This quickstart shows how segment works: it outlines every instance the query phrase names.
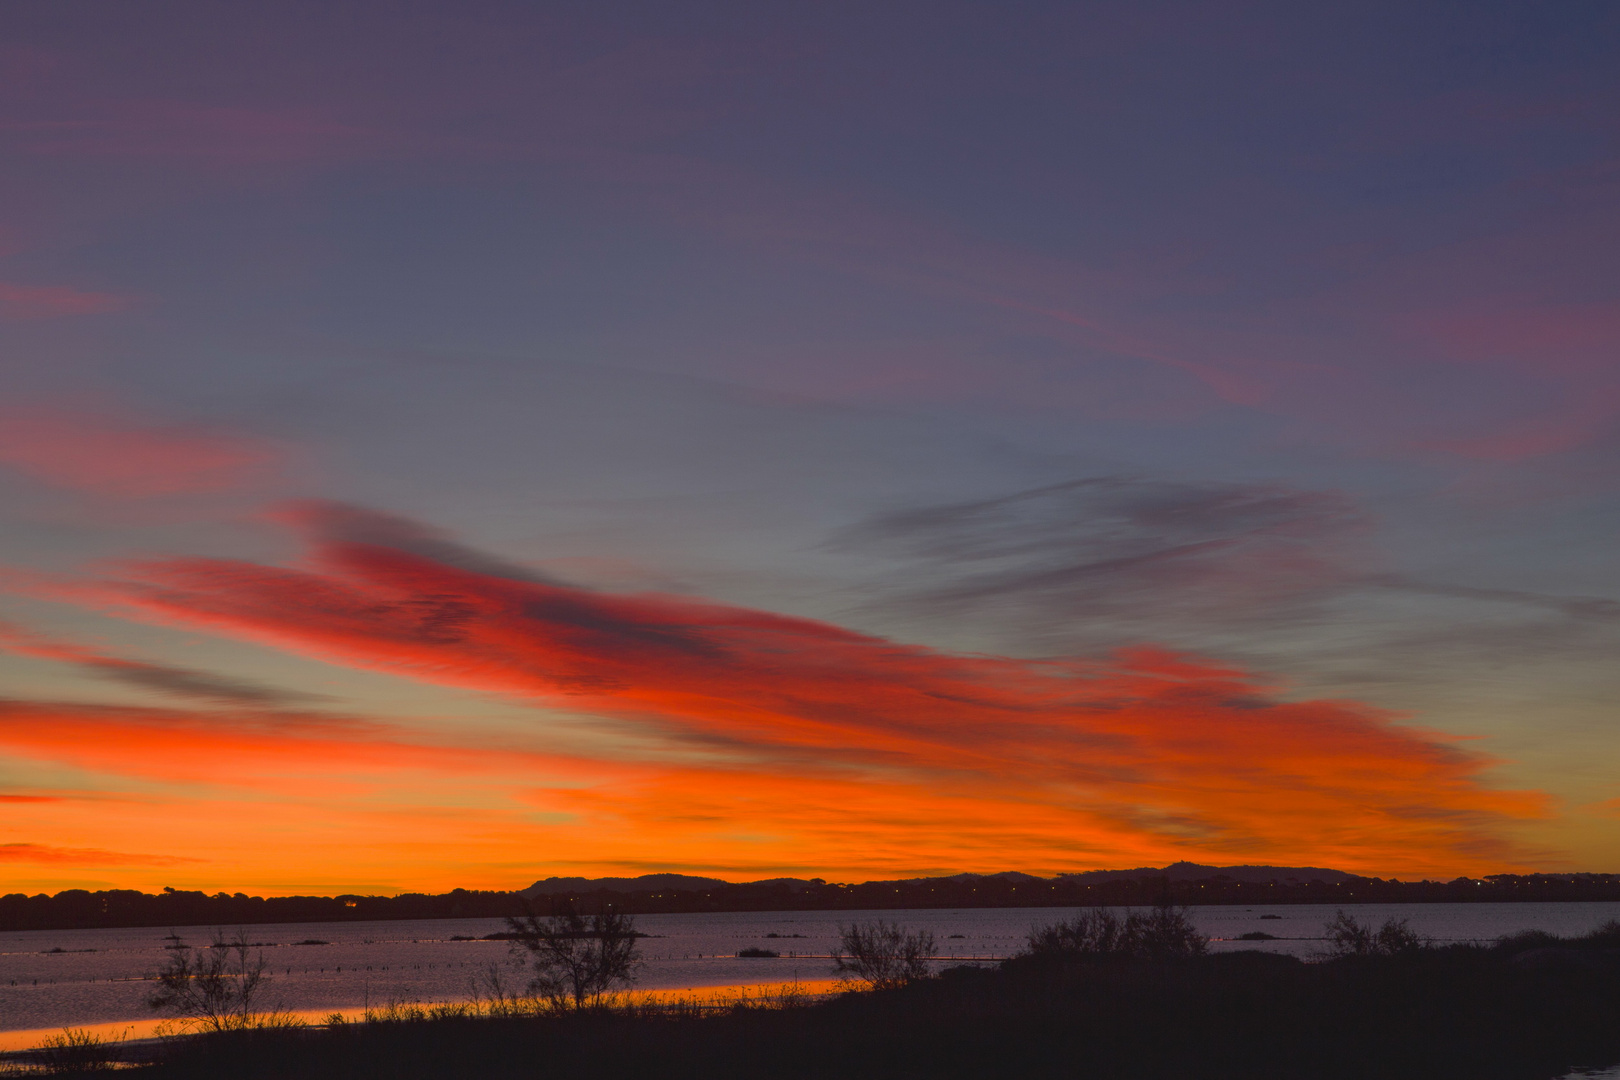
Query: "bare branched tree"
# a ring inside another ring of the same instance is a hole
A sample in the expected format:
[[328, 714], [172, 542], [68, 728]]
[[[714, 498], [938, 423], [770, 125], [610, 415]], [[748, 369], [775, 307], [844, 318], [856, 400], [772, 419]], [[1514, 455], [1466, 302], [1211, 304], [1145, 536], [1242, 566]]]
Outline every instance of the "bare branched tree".
[[149, 998], [152, 1009], [170, 1013], [184, 1023], [208, 1031], [238, 1030], [275, 1023], [283, 1017], [278, 1011], [262, 1012], [256, 1009], [262, 991], [269, 980], [268, 964], [261, 952], [252, 955], [244, 932], [239, 931], [233, 940], [216, 933], [210, 948], [196, 949], [181, 945], [172, 950], [165, 968], [156, 975], [159, 986]]
[[614, 988], [631, 983], [641, 963], [633, 917], [615, 912], [605, 912], [586, 918], [570, 908], [561, 913], [543, 919], [530, 912], [521, 917], [506, 919], [514, 937], [513, 948], [527, 951], [535, 975], [529, 985], [530, 993], [544, 998], [556, 1009], [599, 1007]]
[[932, 932], [926, 930], [909, 933], [899, 924], [889, 924], [880, 920], [841, 928], [841, 952], [834, 956], [836, 968], [849, 982], [864, 983], [874, 990], [892, 989], [930, 976], [929, 960], [937, 955], [938, 949]]

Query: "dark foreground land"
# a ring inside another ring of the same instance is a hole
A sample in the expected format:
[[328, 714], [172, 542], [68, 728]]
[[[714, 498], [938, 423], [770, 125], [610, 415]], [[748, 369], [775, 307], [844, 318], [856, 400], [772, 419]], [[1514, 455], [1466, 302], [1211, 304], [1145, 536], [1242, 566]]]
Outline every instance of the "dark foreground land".
[[154, 1080], [318, 1078], [530, 1078], [886, 1078], [1095, 1077], [1110, 1080], [1418, 1080], [1545, 1080], [1578, 1065], [1603, 1066], [1620, 1060], [1620, 931], [1561, 943], [1533, 935], [1492, 947], [1427, 948], [1393, 956], [1353, 956], [1312, 964], [1256, 951], [1155, 960], [1108, 955], [1022, 956], [993, 969], [957, 968], [894, 990], [855, 994], [799, 1007], [663, 1011], [589, 1011], [550, 1016], [355, 1023], [329, 1029], [246, 1032], [199, 1039], [171, 1048], [168, 1059], [140, 1071]]

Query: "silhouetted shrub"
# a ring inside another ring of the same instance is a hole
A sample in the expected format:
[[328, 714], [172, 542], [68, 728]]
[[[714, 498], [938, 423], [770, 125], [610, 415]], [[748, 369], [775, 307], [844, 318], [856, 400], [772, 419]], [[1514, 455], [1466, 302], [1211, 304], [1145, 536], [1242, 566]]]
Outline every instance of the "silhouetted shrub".
[[1500, 936], [1492, 947], [1495, 952], [1511, 955], [1532, 950], [1559, 946], [1563, 944], [1563, 939], [1546, 931], [1536, 930], [1528, 930], [1516, 933]]
[[927, 977], [930, 973], [928, 961], [937, 955], [938, 949], [931, 931], [906, 932], [902, 926], [879, 921], [840, 927], [841, 951], [834, 958], [837, 971], [844, 974], [846, 981], [864, 983], [876, 990], [893, 989]]
[[1553, 949], [1598, 950], [1620, 949], [1620, 921], [1611, 919], [1583, 935], [1567, 938], [1540, 930], [1528, 930], [1499, 937], [1491, 948], [1495, 952], [1511, 956], [1537, 950]]
[[46, 1038], [32, 1055], [46, 1075], [72, 1076], [90, 1072], [110, 1071], [119, 1068], [121, 1052], [118, 1042], [105, 1039], [87, 1030], [65, 1027], [60, 1034]]
[[1410, 929], [1408, 920], [1389, 919], [1375, 931], [1370, 924], [1361, 924], [1340, 908], [1336, 913], [1335, 918], [1324, 925], [1324, 937], [1328, 941], [1330, 956], [1391, 956], [1412, 954], [1429, 947], [1429, 942]]
[[1186, 910], [1169, 905], [1160, 905], [1146, 911], [1128, 910], [1123, 918], [1107, 908], [1091, 908], [1068, 920], [1033, 929], [1028, 938], [1028, 953], [1037, 956], [1100, 955], [1124, 955], [1157, 960], [1203, 955], [1207, 950], [1208, 937], [1194, 927]]
[[1620, 920], [1611, 919], [1591, 931], [1579, 940], [1591, 947], [1602, 948], [1620, 948]]
[[1093, 908], [1081, 912], [1073, 918], [1033, 929], [1028, 936], [1028, 951], [1037, 955], [1092, 954], [1108, 954], [1122, 951], [1124, 923], [1111, 909]]

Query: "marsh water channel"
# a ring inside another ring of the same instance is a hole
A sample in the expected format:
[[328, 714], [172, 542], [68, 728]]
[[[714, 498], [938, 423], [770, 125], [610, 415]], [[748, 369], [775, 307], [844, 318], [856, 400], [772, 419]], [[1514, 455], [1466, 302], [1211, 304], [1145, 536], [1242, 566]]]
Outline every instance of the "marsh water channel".
[[[668, 990], [758, 986], [796, 981], [814, 987], [830, 979], [840, 926], [878, 918], [933, 932], [940, 948], [939, 964], [995, 961], [1020, 950], [1031, 928], [1070, 917], [1077, 908], [1020, 908], [828, 912], [752, 912], [637, 916], [643, 960], [635, 990]], [[504, 966], [508, 983], [520, 982], [509, 965], [509, 943], [482, 939], [505, 928], [500, 919], [260, 924], [241, 929], [270, 965], [264, 1003], [311, 1016], [397, 1002], [445, 1002], [472, 998], [492, 965]], [[128, 1025], [131, 1035], [149, 1034], [155, 1019], [145, 1000], [174, 944], [207, 945], [217, 930], [233, 936], [238, 928], [189, 926], [0, 933], [0, 1050], [26, 1044], [32, 1032], [78, 1026]], [[1440, 941], [1484, 941], [1531, 928], [1564, 935], [1582, 934], [1609, 919], [1620, 919], [1620, 903], [1357, 905], [1346, 908], [1364, 923], [1405, 918], [1416, 932]], [[1309, 905], [1193, 907], [1190, 914], [1216, 950], [1265, 949], [1310, 958], [1323, 950], [1322, 928], [1335, 909]], [[780, 957], [738, 958], [744, 948], [776, 951]], [[1244, 934], [1269, 934], [1270, 940], [1242, 940]]]

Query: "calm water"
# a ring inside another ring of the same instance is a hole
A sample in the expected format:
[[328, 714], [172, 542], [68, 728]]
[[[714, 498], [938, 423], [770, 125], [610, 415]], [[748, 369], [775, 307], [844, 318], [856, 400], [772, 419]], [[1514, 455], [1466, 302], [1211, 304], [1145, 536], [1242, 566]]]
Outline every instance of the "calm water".
[[[838, 924], [880, 918], [935, 932], [943, 961], [1000, 958], [1018, 950], [1031, 927], [1066, 918], [1075, 908], [871, 911], [867, 912], [780, 912], [637, 916], [645, 960], [636, 988], [652, 990], [825, 980], [832, 975], [829, 954], [838, 942]], [[352, 1009], [393, 1000], [429, 1002], [467, 999], [479, 974], [508, 958], [507, 942], [451, 941], [452, 936], [476, 938], [504, 928], [499, 919], [286, 924], [246, 927], [248, 941], [259, 943], [274, 975], [267, 1001], [295, 1011]], [[0, 1032], [151, 1019], [148, 976], [165, 964], [168, 927], [64, 931], [31, 931], [0, 934]], [[1405, 917], [1417, 932], [1445, 941], [1484, 940], [1529, 928], [1576, 935], [1620, 915], [1620, 903], [1358, 905], [1348, 908], [1364, 923]], [[1323, 947], [1319, 939], [1331, 907], [1283, 906], [1193, 908], [1192, 919], [1214, 939], [1213, 949], [1260, 948], [1310, 957]], [[183, 926], [172, 931], [191, 945], [208, 943], [212, 928]], [[749, 946], [776, 949], [781, 959], [737, 959], [734, 953]], [[1232, 940], [1250, 931], [1265, 931], [1280, 940], [1256, 943]], [[329, 944], [296, 944], [311, 939]]]

